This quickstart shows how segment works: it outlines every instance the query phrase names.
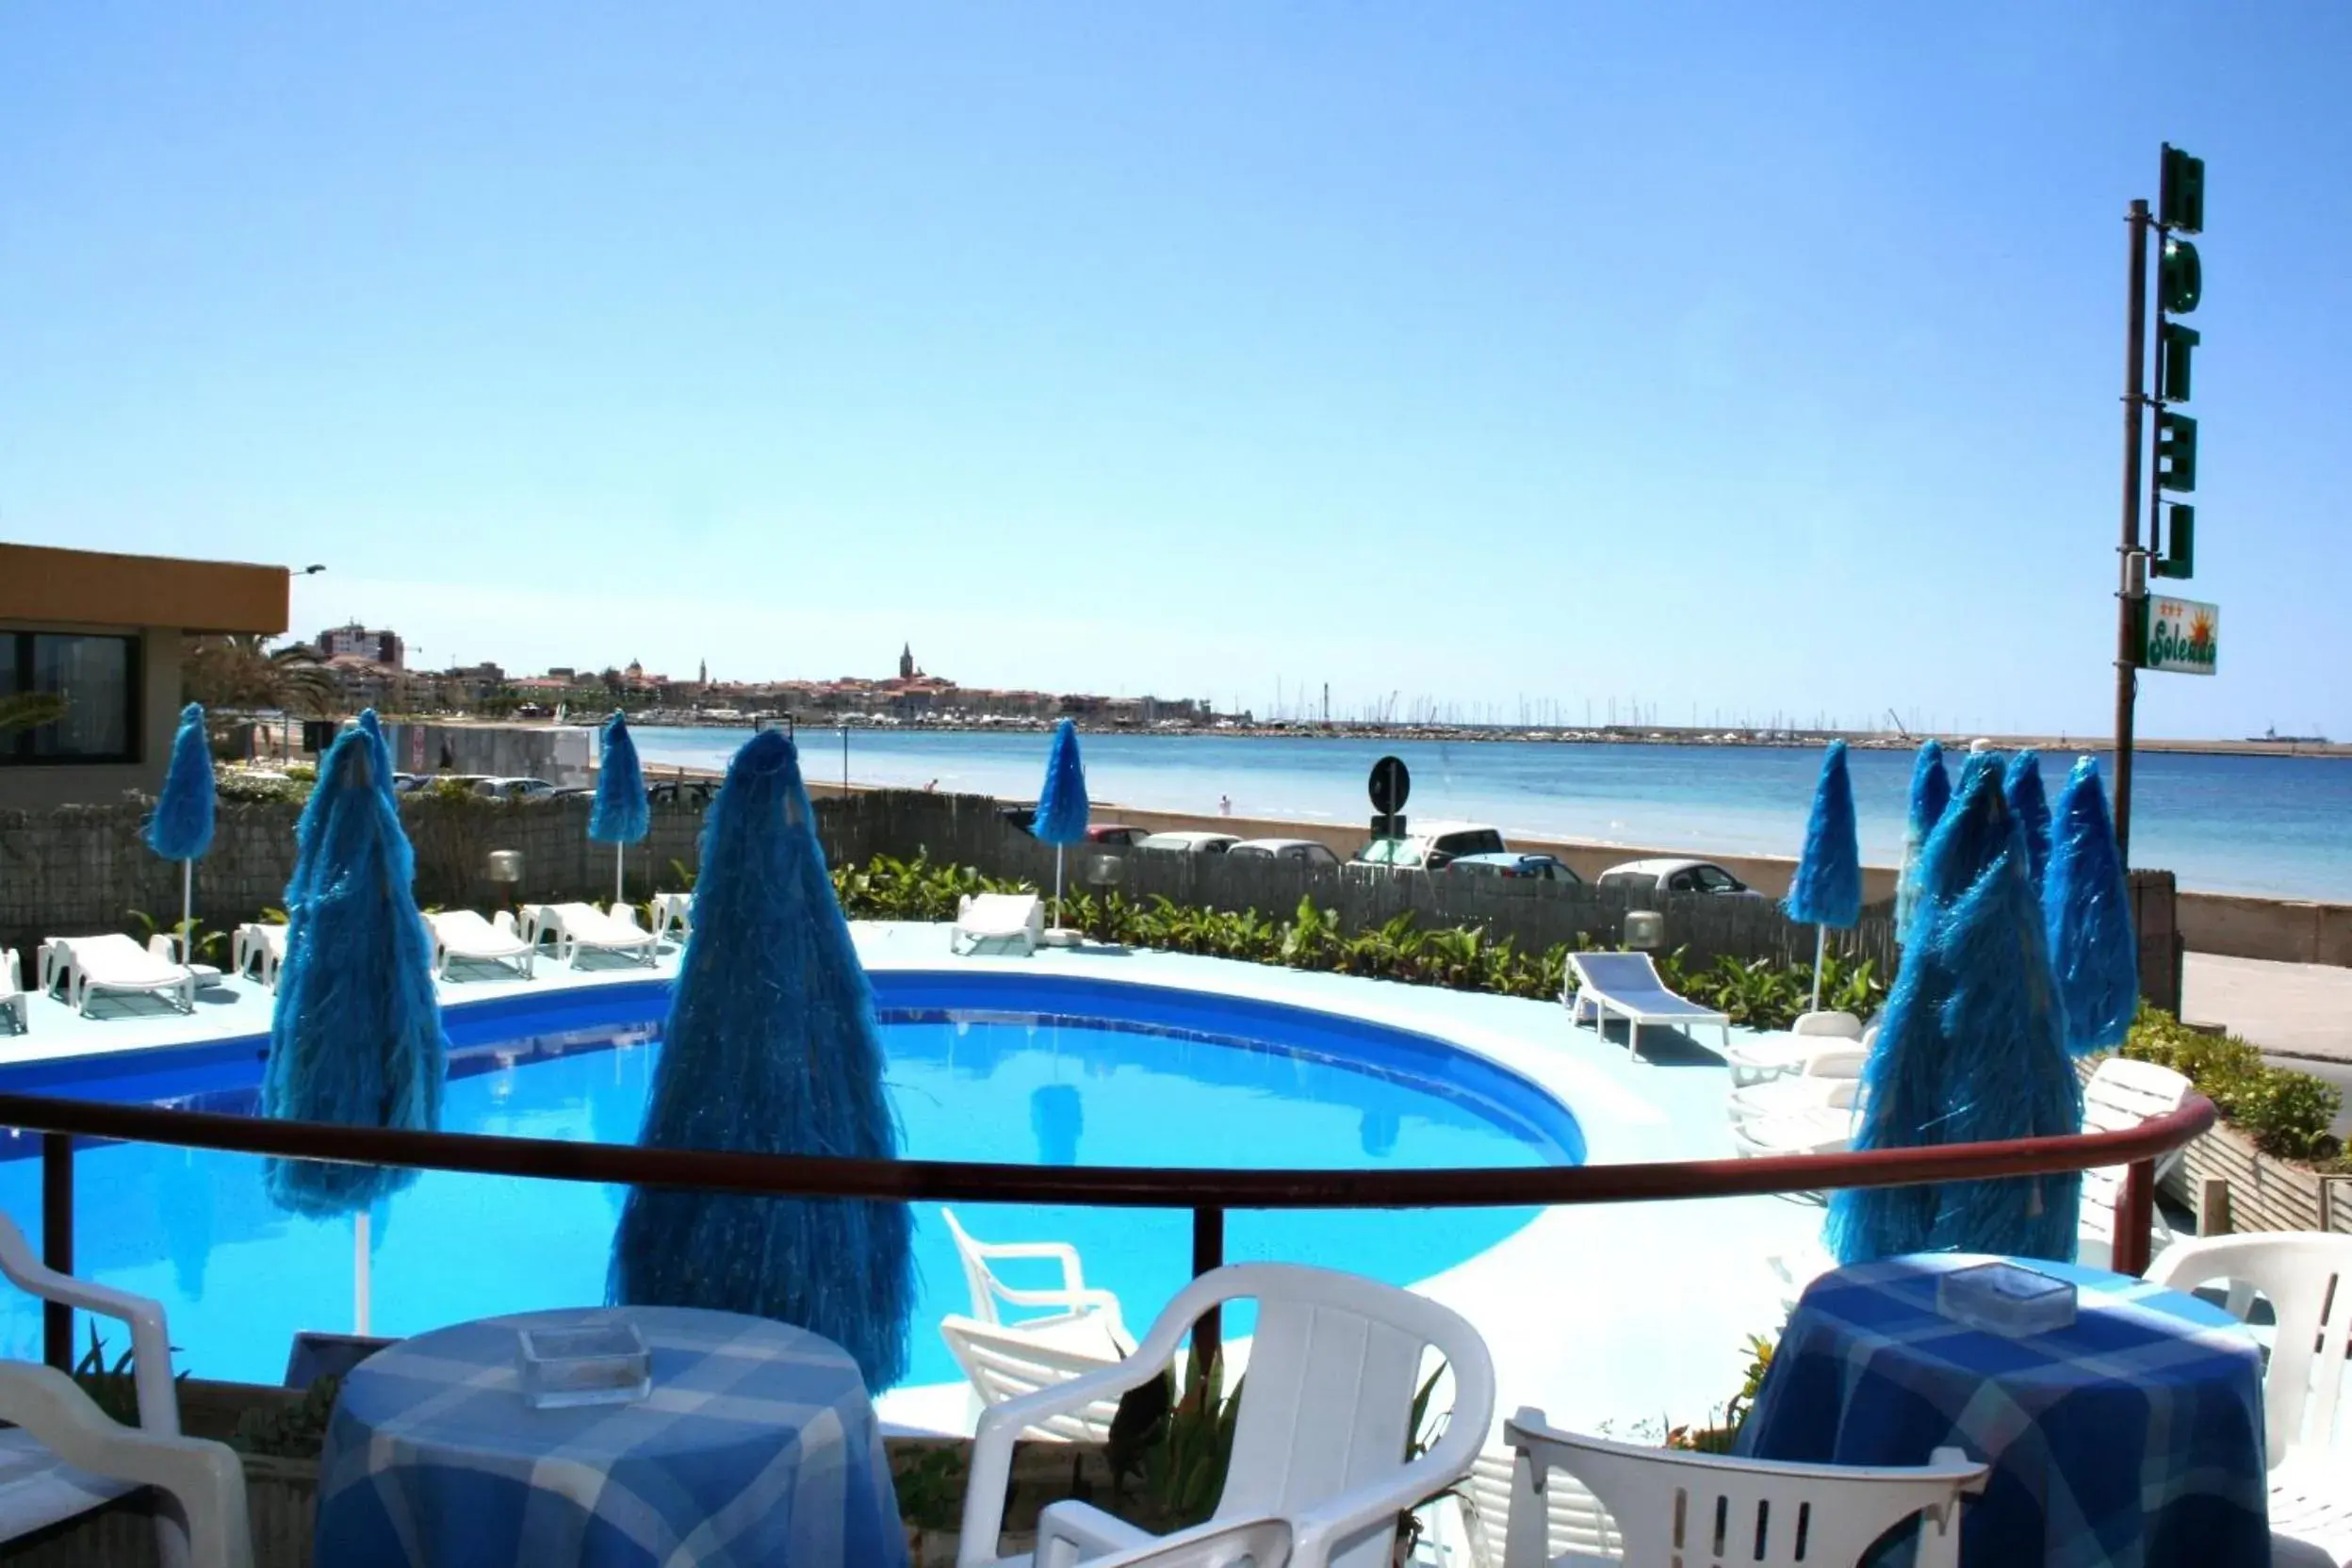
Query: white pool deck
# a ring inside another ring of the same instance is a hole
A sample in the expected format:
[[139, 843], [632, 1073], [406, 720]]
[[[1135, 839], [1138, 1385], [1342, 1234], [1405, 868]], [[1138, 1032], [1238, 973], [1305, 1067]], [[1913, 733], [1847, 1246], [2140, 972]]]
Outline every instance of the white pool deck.
[[[1550, 1208], [1499, 1245], [1414, 1287], [1462, 1313], [1483, 1332], [1497, 1365], [1500, 1415], [1530, 1403], [1569, 1428], [1617, 1431], [1706, 1420], [1739, 1386], [1748, 1334], [1774, 1332], [1781, 1321], [1778, 1283], [1764, 1260], [1819, 1234], [1821, 1207], [1774, 1197]], [[1560, 1098], [1578, 1118], [1591, 1164], [1723, 1157], [1732, 1153], [1726, 1120], [1727, 1074], [1716, 1054], [1668, 1030], [1644, 1030], [1644, 1062], [1630, 1061], [1619, 1026], [1606, 1041], [1558, 1004], [1180, 955], [1103, 948], [1045, 949], [1030, 957], [952, 957], [945, 925], [852, 923], [859, 953], [869, 969], [1067, 973], [1148, 986], [1196, 989], [1318, 1008], [1439, 1037], [1488, 1058]], [[267, 1033], [270, 995], [250, 981], [233, 980], [201, 994], [193, 1016], [153, 1003], [102, 999], [85, 1020], [57, 1002], [34, 997], [29, 1035], [0, 1037], [0, 1062], [106, 1054]], [[501, 977], [485, 969], [441, 985], [449, 1004], [559, 987], [609, 985], [675, 974], [677, 953], [667, 947], [654, 967], [611, 963], [577, 972], [543, 959], [532, 981]], [[909, 1429], [969, 1431], [974, 1410], [963, 1384], [894, 1389], [879, 1402], [886, 1422]], [[1164, 1303], [1127, 1301], [1124, 1316], [1138, 1332]]]

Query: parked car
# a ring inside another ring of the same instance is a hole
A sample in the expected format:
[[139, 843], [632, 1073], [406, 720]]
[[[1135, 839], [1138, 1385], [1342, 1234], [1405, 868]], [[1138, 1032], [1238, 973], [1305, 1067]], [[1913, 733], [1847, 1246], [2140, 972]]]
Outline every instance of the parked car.
[[432, 781], [430, 776], [397, 771], [392, 777], [392, 785], [395, 793], [414, 792]]
[[1764, 897], [1718, 864], [1695, 859], [1655, 858], [1627, 862], [1605, 870], [1597, 880], [1600, 887], [1628, 886], [1646, 891], [1755, 897]]
[[1035, 803], [999, 805], [997, 815], [1010, 826], [1021, 832], [1031, 832], [1035, 821], [1037, 808]]
[[1189, 830], [1149, 834], [1135, 842], [1135, 847], [1140, 850], [1200, 854], [1225, 854], [1233, 845], [1242, 841], [1237, 835], [1207, 831]]
[[1261, 839], [1234, 842], [1226, 852], [1232, 858], [1257, 858], [1287, 860], [1313, 866], [1339, 865], [1339, 858], [1330, 848], [1318, 841], [1298, 839]]
[[1575, 885], [1581, 885], [1582, 879], [1575, 870], [1554, 856], [1531, 853], [1505, 852], [1460, 856], [1450, 863], [1449, 870], [1461, 874], [1533, 879]]
[[1432, 822], [1404, 837], [1373, 840], [1357, 852], [1352, 863], [1379, 866], [1393, 870], [1440, 870], [1464, 855], [1507, 854], [1508, 847], [1499, 829], [1490, 825], [1453, 821]]
[[485, 777], [473, 784], [473, 793], [494, 799], [534, 800], [551, 795], [557, 787], [550, 782], [533, 777]]
[[706, 779], [664, 779], [649, 783], [647, 788], [648, 799], [655, 804], [674, 804], [682, 801], [694, 806], [708, 806], [717, 790], [717, 781]]
[[1117, 846], [1135, 846], [1149, 835], [1148, 830], [1121, 824], [1094, 824], [1087, 828], [1086, 839], [1091, 843]]

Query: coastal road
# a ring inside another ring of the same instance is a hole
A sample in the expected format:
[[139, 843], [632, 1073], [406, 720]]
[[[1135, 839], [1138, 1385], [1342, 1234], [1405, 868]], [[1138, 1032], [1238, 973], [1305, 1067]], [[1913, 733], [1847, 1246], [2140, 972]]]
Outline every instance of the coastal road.
[[2191, 1022], [2218, 1023], [2262, 1048], [2272, 1066], [2311, 1073], [2344, 1089], [2348, 1108], [2338, 1116], [2336, 1133], [2352, 1140], [2352, 970], [2332, 966], [2293, 964], [2190, 953], [2184, 959], [2182, 1016]]

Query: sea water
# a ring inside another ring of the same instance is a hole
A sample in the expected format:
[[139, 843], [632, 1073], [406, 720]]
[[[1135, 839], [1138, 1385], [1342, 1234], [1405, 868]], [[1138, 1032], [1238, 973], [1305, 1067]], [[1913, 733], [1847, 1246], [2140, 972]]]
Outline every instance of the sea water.
[[[1487, 821], [1520, 836], [1595, 841], [1694, 854], [1798, 854], [1821, 754], [1808, 748], [1493, 741], [1443, 743], [1294, 737], [1087, 734], [1081, 743], [1098, 821], [1124, 806], [1214, 813], [1226, 799], [1236, 816], [1358, 823], [1369, 814], [1364, 785], [1372, 760], [1394, 752], [1412, 771], [1411, 817]], [[2132, 863], [2175, 872], [2185, 889], [2352, 903], [2352, 759], [2144, 753], [2135, 760]], [[861, 729], [841, 730], [802, 730], [803, 767], [810, 776], [1033, 800], [1042, 776], [1048, 739], [1043, 733]], [[1866, 862], [1900, 863], [1912, 751], [1853, 751], [1850, 764]], [[647, 727], [633, 732], [645, 764], [719, 769], [748, 736], [743, 729]], [[2077, 752], [2054, 747], [2044, 754], [2045, 780], [2053, 800]], [[2099, 752], [2112, 790], [2112, 760]]]

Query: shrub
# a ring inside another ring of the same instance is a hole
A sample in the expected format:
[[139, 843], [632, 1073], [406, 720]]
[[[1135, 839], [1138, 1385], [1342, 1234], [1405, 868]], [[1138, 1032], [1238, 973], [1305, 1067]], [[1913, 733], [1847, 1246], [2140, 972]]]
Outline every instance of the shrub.
[[2218, 1036], [2189, 1028], [2171, 1014], [2144, 1004], [2121, 1051], [2127, 1058], [2149, 1061], [2180, 1072], [2213, 1103], [2223, 1118], [2250, 1138], [2262, 1152], [2278, 1157], [2307, 1162], [2328, 1162], [2339, 1158], [2343, 1147], [2330, 1129], [2342, 1107], [2342, 1090], [2311, 1075], [2268, 1066], [2256, 1046], [2235, 1036]]

